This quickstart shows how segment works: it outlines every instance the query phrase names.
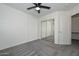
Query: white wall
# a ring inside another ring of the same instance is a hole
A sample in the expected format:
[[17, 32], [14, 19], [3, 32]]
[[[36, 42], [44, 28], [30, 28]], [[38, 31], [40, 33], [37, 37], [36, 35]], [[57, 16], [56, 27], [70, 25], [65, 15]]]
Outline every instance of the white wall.
[[69, 9], [69, 13], [71, 14], [71, 16], [76, 14], [79, 13], [79, 5], [75, 7], [70, 10]]
[[54, 19], [55, 19], [55, 43], [58, 44], [71, 44], [71, 19], [70, 15], [68, 11], [60, 11], [56, 12]]
[[20, 11], [7, 6], [2, 4], [0, 4], [0, 50], [3, 49], [14, 46], [20, 44], [28, 42], [34, 40], [38, 39], [38, 34], [37, 36], [38, 32], [37, 33], [38, 29], [38, 27], [37, 29], [38, 25], [38, 20], [34, 17], [30, 15]]

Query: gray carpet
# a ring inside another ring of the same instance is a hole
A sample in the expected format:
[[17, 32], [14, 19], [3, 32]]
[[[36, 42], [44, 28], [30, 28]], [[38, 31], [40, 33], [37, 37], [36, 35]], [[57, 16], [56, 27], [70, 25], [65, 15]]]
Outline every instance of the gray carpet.
[[45, 39], [39, 40], [41, 39], [33, 41], [26, 43], [13, 47], [6, 49], [0, 51], [0, 56], [79, 56], [79, 41], [77, 40], [72, 40], [72, 45], [57, 45], [53, 43], [53, 39], [49, 38], [51, 39], [47, 38]]

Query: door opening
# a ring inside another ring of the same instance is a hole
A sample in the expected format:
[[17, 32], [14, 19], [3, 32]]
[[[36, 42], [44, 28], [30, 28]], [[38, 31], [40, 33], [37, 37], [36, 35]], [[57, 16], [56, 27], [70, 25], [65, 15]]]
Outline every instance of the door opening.
[[72, 40], [79, 40], [79, 13], [74, 15], [70, 18], [72, 18], [72, 23], [71, 21], [72, 27], [71, 26], [72, 35], [71, 33], [72, 37], [71, 35]]
[[54, 18], [53, 20], [49, 20], [41, 21], [41, 39], [47, 40], [51, 41], [49, 40], [54, 40]]

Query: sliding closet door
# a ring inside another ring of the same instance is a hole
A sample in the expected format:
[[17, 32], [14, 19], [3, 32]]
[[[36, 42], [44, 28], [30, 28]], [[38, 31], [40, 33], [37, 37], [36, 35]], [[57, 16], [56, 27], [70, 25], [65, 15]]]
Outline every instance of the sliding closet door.
[[48, 22], [47, 20], [47, 37], [51, 36], [52, 34], [52, 27], [50, 19]]
[[42, 21], [41, 24], [41, 38], [50, 37], [54, 37], [54, 20], [45, 20], [47, 21]]
[[54, 36], [54, 20], [55, 19], [51, 20], [51, 36], [55, 37]]
[[44, 38], [47, 36], [47, 31], [46, 33], [47, 29], [47, 22], [46, 21], [42, 21], [41, 24], [41, 37]]

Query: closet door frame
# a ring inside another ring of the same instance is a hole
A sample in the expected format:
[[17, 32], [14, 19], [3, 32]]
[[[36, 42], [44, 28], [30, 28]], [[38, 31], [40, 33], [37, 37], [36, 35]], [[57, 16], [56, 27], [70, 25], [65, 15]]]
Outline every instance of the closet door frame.
[[[54, 23], [55, 23], [54, 20], [55, 19], [49, 19], [51, 20], [47, 20], [41, 21], [41, 40], [43, 38], [42, 35], [42, 23], [45, 22], [46, 22], [46, 37], [47, 35], [47, 21], [51, 21], [53, 21], [53, 36], [54, 35], [55, 37], [54, 32], [55, 31], [54, 28], [55, 24]], [[51, 33], [52, 31], [52, 27], [51, 27]], [[51, 23], [51, 24], [52, 25], [52, 22]], [[52, 36], [52, 32], [51, 34]]]
[[47, 21], [41, 21], [41, 40], [43, 37], [42, 32], [42, 28], [43, 26], [42, 27], [43, 22], [46, 22], [46, 37], [47, 35]]

